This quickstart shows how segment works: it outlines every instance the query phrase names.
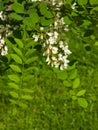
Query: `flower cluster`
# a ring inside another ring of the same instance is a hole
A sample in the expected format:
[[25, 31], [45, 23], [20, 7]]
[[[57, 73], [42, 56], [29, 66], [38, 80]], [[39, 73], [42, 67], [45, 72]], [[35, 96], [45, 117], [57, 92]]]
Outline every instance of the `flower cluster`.
[[7, 54], [8, 53], [8, 49], [6, 45], [5, 46], [5, 42], [4, 38], [0, 35], [0, 55], [2, 55], [2, 56]]
[[63, 4], [62, 0], [30, 0], [33, 2], [47, 2], [51, 4], [51, 5], [55, 5], [60, 6]]
[[[8, 47], [6, 45], [5, 38], [9, 36], [12, 32], [9, 30], [10, 26], [9, 24], [5, 24], [3, 25], [4, 24], [0, 25], [0, 55], [4, 56], [5, 55], [8, 53]], [[3, 22], [4, 21], [6, 20], [6, 16], [2, 13], [4, 12], [2, 10], [0, 13], [0, 18]]]
[[1, 20], [5, 20], [6, 16], [2, 13], [4, 12], [2, 10], [0, 13], [0, 18]]
[[34, 41], [36, 42], [40, 42], [42, 43], [43, 51], [43, 56], [47, 57], [46, 58], [46, 61], [48, 65], [52, 65], [51, 66], [56, 68], [60, 68], [60, 70], [63, 70], [67, 68], [69, 62], [68, 58], [68, 55], [72, 54], [71, 53], [71, 52], [68, 48], [68, 44], [65, 36], [66, 32], [67, 31], [69, 30], [68, 25], [66, 25], [65, 21], [64, 23], [64, 19], [65, 18], [61, 17], [60, 8], [61, 5], [60, 4], [55, 6], [58, 8], [56, 8], [57, 12], [56, 10], [57, 13], [56, 13], [54, 22], [51, 26], [50, 24], [50, 28], [44, 33], [44, 27], [40, 27], [40, 29], [41, 33], [36, 34], [32, 34], [34, 35], [32, 36]]

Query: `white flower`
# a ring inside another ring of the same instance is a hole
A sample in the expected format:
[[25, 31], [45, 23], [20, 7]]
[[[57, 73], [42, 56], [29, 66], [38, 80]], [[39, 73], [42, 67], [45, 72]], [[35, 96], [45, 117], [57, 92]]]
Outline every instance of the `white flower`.
[[54, 38], [57, 39], [59, 34], [57, 33], [59, 32], [54, 31]]
[[62, 48], [64, 48], [64, 42], [62, 41], [59, 42], [59, 47]]
[[73, 4], [71, 7], [73, 10], [76, 8], [77, 3], [76, 2], [74, 3]]
[[4, 38], [0, 40], [1, 44], [4, 45], [5, 41]]
[[49, 54], [47, 55], [49, 55], [51, 51], [49, 51], [53, 48], [51, 47], [53, 46], [49, 45], [46, 50], [44, 54], [45, 55]]
[[40, 36], [41, 40], [43, 40], [44, 39], [44, 35], [42, 33]]
[[57, 68], [59, 67], [59, 63], [54, 63], [56, 69]]
[[68, 29], [69, 25], [65, 25], [64, 27], [64, 31], [69, 31], [69, 27]]
[[38, 0], [31, 0], [32, 2], [36, 2]]
[[39, 36], [34, 34], [33, 37], [35, 42], [37, 42], [39, 38]]
[[64, 70], [64, 65], [60, 65], [60, 70]]
[[8, 47], [6, 46], [5, 45], [4, 50], [2, 47], [1, 54], [2, 56], [6, 55], [8, 52]]
[[2, 20], [3, 17], [2, 13], [3, 14], [2, 10], [0, 13], [0, 17]]
[[5, 20], [5, 15], [3, 15], [3, 10], [2, 12], [1, 10], [0, 15], [1, 20]]
[[53, 33], [51, 32], [46, 32], [47, 35], [51, 37], [53, 36]]
[[58, 54], [58, 60], [61, 61], [62, 61], [62, 54]]
[[62, 6], [63, 4], [63, 2], [61, 0], [58, 4], [60, 5], [58, 6]]
[[64, 25], [65, 24], [64, 19], [62, 16], [61, 20], [60, 20], [62, 25]]
[[53, 54], [57, 54], [58, 52], [58, 48], [56, 47], [52, 47], [52, 52]]
[[54, 56], [51, 57], [53, 61], [57, 61], [57, 58]]
[[56, 20], [54, 23], [55, 28], [58, 24], [58, 22]]
[[47, 48], [46, 53], [47, 54], [51, 53], [50, 52], [50, 48]]
[[56, 68], [60, 67], [59, 66], [59, 63], [55, 61], [54, 60], [51, 64], [52, 68], [54, 66]]
[[50, 44], [55, 44], [56, 43], [56, 39], [52, 37], [51, 36], [48, 40]]
[[51, 61], [49, 57], [50, 56], [47, 56], [46, 61], [46, 63], [47, 61], [49, 65], [50, 64], [50, 60]]
[[44, 27], [40, 27], [40, 31], [43, 31], [44, 29]]
[[62, 48], [66, 54], [69, 54], [67, 55], [71, 54], [71, 52], [68, 48], [68, 46], [66, 46]]

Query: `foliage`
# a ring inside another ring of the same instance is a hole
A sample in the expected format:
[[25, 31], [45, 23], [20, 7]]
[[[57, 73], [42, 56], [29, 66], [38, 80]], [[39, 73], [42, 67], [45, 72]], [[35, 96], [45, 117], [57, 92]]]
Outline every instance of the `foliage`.
[[[2, 130], [7, 129], [20, 130], [51, 130], [49, 129], [58, 130], [81, 130], [98, 130], [98, 114], [97, 110], [98, 106], [98, 100], [97, 98], [98, 88], [98, 36], [97, 38], [98, 30], [98, 0], [80, 0], [72, 1], [74, 0], [58, 1], [53, 5], [51, 0], [50, 2], [44, 1], [39, 2], [39, 1], [34, 2], [30, 0], [13, 0], [15, 1], [9, 0], [0, 0], [0, 52], [5, 50], [5, 52], [0, 55], [0, 109], [0, 129]], [[32, 36], [44, 36], [44, 39], [47, 39], [47, 32], [49, 32], [51, 27], [54, 32], [54, 24], [57, 12], [60, 12], [60, 18], [64, 17], [64, 21], [68, 28], [67, 32], [61, 31], [62, 26], [58, 27], [60, 37], [59, 38], [67, 40], [69, 48], [72, 53], [68, 58], [70, 62], [68, 67], [62, 71], [58, 68], [52, 68], [51, 65], [47, 65], [45, 57], [42, 56], [46, 48], [43, 48], [43, 43], [42, 39], [37, 40]], [[59, 2], [64, 3], [59, 6]], [[44, 30], [41, 30], [43, 26]]]

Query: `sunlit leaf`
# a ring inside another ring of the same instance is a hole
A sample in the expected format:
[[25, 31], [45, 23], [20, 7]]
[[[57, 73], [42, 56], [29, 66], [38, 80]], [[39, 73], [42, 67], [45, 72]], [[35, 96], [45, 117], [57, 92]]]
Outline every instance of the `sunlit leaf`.
[[88, 0], [78, 0], [78, 4], [81, 5], [86, 5], [88, 2]]
[[18, 88], [19, 90], [19, 85], [17, 85], [17, 84], [13, 82], [9, 82], [8, 85], [9, 87], [17, 90]]
[[13, 75], [8, 75], [8, 77], [10, 80], [15, 82], [18, 83], [20, 82], [20, 77], [17, 75], [11, 74]]
[[17, 63], [22, 64], [22, 60], [19, 56], [15, 54], [11, 54], [12, 59]]
[[22, 95], [21, 99], [26, 100], [32, 100], [32, 97], [28, 95]]
[[80, 91], [77, 93], [77, 96], [83, 96], [85, 94], [86, 90], [84, 89]]
[[76, 78], [73, 82], [73, 88], [75, 88], [79, 87], [80, 83], [80, 79], [78, 78]]
[[64, 80], [63, 83], [65, 87], [71, 87], [72, 86], [72, 82], [67, 80]]
[[17, 65], [15, 65], [11, 64], [10, 66], [13, 71], [17, 72], [21, 72], [21, 70], [19, 66]]
[[23, 43], [20, 39], [14, 38], [15, 42], [18, 44], [19, 48], [23, 48], [24, 44], [23, 46]]
[[24, 13], [24, 8], [23, 4], [17, 3], [19, 2], [14, 2], [12, 6], [12, 8], [15, 12], [20, 13]]
[[11, 13], [10, 16], [11, 18], [19, 21], [23, 19], [23, 17], [15, 13]]
[[88, 104], [87, 100], [84, 98], [78, 98], [78, 103], [81, 107], [86, 108], [87, 108]]
[[19, 97], [17, 92], [13, 91], [11, 91], [9, 92], [12, 97], [14, 98], [18, 98]]
[[98, 0], [89, 0], [91, 5], [94, 5], [98, 4]]
[[19, 48], [15, 47], [13, 47], [13, 49], [21, 58], [23, 56], [22, 52]]

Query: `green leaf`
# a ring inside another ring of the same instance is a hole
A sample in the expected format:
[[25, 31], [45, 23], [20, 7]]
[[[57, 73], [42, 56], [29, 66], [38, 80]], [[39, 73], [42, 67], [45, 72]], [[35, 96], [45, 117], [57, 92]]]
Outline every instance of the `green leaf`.
[[81, 79], [77, 78], [73, 81], [73, 88], [78, 88], [80, 84], [80, 80]]
[[41, 20], [41, 25], [44, 26], [48, 26], [52, 24], [53, 24], [54, 20], [52, 19], [48, 19], [48, 20], [43, 17]]
[[87, 108], [88, 104], [87, 100], [84, 98], [78, 98], [78, 103], [81, 107], [86, 108]]
[[34, 91], [30, 89], [24, 88], [21, 90], [26, 93], [33, 93]]
[[5, 40], [8, 47], [9, 48], [8, 51], [12, 51], [12, 49], [14, 46], [11, 41], [7, 38]]
[[72, 69], [74, 70], [70, 71], [69, 79], [75, 79], [76, 78], [78, 73], [77, 74], [77, 69]]
[[37, 12], [32, 12], [32, 14], [30, 14], [30, 19], [32, 23], [32, 24], [36, 24], [39, 20], [39, 17]]
[[86, 90], [84, 89], [80, 91], [77, 93], [77, 96], [83, 96], [85, 94]]
[[23, 20], [23, 17], [15, 13], [11, 13], [10, 16], [11, 18], [19, 21]]
[[17, 13], [24, 13], [24, 8], [23, 4], [17, 3], [19, 2], [14, 2], [12, 6], [12, 10], [13, 10]]
[[75, 96], [76, 95], [74, 90], [71, 90], [69, 91], [71, 96]]
[[29, 64], [32, 63], [38, 59], [38, 57], [30, 57], [32, 58], [28, 58], [25, 62], [25, 64]]
[[70, 4], [71, 5], [73, 0], [66, 0], [66, 4]]
[[64, 86], [69, 87], [71, 87], [72, 86], [72, 82], [70, 81], [64, 80], [63, 82]]
[[9, 94], [14, 98], [18, 98], [19, 96], [17, 95], [19, 94], [14, 91], [9, 92]]
[[25, 109], [29, 106], [25, 103], [20, 102], [18, 103], [19, 107], [20, 107], [24, 109]]
[[17, 63], [22, 64], [22, 59], [16, 54], [11, 54], [12, 59]]
[[25, 55], [27, 57], [33, 54], [36, 50], [37, 49], [32, 48], [34, 49], [28, 49]]
[[47, 11], [44, 16], [47, 18], [53, 18], [53, 14], [49, 11]]
[[31, 41], [25, 45], [26, 48], [30, 48], [35, 46], [35, 42], [33, 40]]
[[16, 100], [14, 99], [9, 99], [10, 102], [15, 105], [16, 104], [17, 104]]
[[64, 22], [69, 25], [73, 22], [68, 18], [70, 17], [66, 16], [64, 18]]
[[30, 29], [34, 28], [36, 24], [39, 20], [39, 18], [38, 13], [34, 12], [33, 11], [31, 15], [30, 13], [30, 16], [25, 18], [23, 22], [24, 22], [25, 26], [26, 24], [29, 29]]
[[21, 99], [26, 100], [32, 100], [32, 97], [28, 95], [23, 95], [21, 98]]
[[28, 76], [25, 75], [21, 78], [23, 78], [23, 81], [29, 81], [33, 79], [34, 79], [34, 75], [29, 75], [31, 74], [27, 75]]
[[37, 22], [31, 20], [33, 19], [29, 17], [26, 17], [23, 22], [25, 26], [29, 27], [26, 29], [30, 28], [28, 29], [32, 28], [31, 29], [35, 27], [35, 23]]
[[58, 79], [63, 80], [64, 80], [68, 77], [68, 73], [65, 71], [59, 71], [57, 74]]
[[15, 83], [12, 82], [8, 83], [8, 85], [9, 87], [17, 90], [18, 88], [19, 90], [19, 85], [18, 85]]
[[23, 44], [21, 40], [20, 39], [14, 38], [15, 41], [19, 47], [19, 48], [23, 48], [24, 45]]
[[15, 47], [13, 47], [13, 49], [21, 58], [23, 56], [22, 52], [19, 48]]
[[97, 46], [98, 46], [98, 41], [96, 41], [94, 45]]
[[33, 71], [38, 71], [38, 68], [34, 66], [30, 66], [32, 67], [25, 68], [24, 72], [26, 73], [35, 72]]
[[72, 96], [72, 100], [77, 100], [77, 97], [76, 96]]
[[86, 5], [88, 2], [88, 0], [78, 0], [78, 4], [81, 5]]
[[86, 27], [91, 25], [92, 24], [90, 20], [83, 20], [83, 22], [82, 26], [85, 26]]
[[40, 12], [42, 15], [46, 14], [47, 10], [47, 6], [46, 2], [41, 2], [40, 5]]
[[8, 77], [10, 80], [15, 82], [18, 83], [20, 82], [20, 77], [17, 75], [13, 75], [15, 74], [11, 75], [8, 75]]
[[21, 72], [21, 70], [19, 66], [11, 64], [10, 66], [13, 71], [17, 72]]
[[89, 0], [91, 5], [97, 5], [98, 4], [98, 0]]

